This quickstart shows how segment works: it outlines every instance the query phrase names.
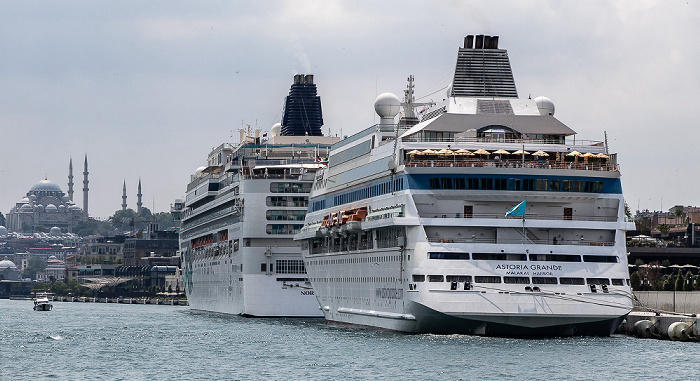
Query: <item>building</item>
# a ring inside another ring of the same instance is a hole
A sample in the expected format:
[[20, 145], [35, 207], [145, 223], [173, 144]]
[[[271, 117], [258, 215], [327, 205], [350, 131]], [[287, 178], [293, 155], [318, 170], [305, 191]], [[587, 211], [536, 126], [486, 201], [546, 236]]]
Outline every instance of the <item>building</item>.
[[[54, 182], [46, 178], [33, 185], [24, 197], [17, 202], [7, 215], [7, 229], [13, 232], [32, 233], [38, 231], [47, 231], [55, 227], [60, 232], [71, 232], [78, 222], [87, 219], [87, 185], [85, 186], [83, 195], [84, 207], [82, 208], [74, 203], [72, 197], [73, 191], [72, 158], [69, 165], [69, 173], [68, 194], [64, 193], [60, 186]], [[87, 155], [85, 161], [85, 184], [87, 184]]]
[[173, 257], [177, 260], [179, 259], [178, 250], [178, 233], [171, 231], [154, 231], [141, 238], [130, 238], [125, 240], [124, 247], [124, 264], [128, 266], [139, 266], [143, 265], [142, 258], [155, 257], [159, 257], [168, 258]]

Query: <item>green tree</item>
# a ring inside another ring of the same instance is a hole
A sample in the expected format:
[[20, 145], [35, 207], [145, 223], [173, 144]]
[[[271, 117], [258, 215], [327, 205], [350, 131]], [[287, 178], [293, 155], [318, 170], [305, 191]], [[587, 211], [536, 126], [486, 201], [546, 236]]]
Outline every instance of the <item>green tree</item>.
[[675, 286], [675, 290], [678, 291], [682, 291], [684, 287], [685, 283], [685, 278], [682, 273], [682, 271], [680, 268], [676, 277]]
[[25, 278], [36, 279], [36, 273], [44, 271], [47, 265], [46, 261], [39, 257], [31, 257], [28, 262], [28, 265], [22, 273], [22, 277]]
[[670, 230], [670, 226], [666, 224], [661, 224], [657, 226], [657, 229], [662, 233], [661, 236], [663, 237], [667, 237]]
[[672, 275], [668, 275], [664, 281], [662, 287], [663, 291], [675, 291], [675, 287], [674, 280]]
[[680, 224], [681, 218], [683, 214], [683, 207], [681, 206], [675, 206], [673, 210], [673, 214], [676, 218], [675, 220], [676, 224]]
[[166, 230], [171, 227], [175, 226], [173, 215], [169, 212], [160, 212], [155, 214], [156, 221], [160, 227], [161, 230]]
[[638, 272], [634, 271], [630, 276], [630, 280], [632, 289], [636, 291], [641, 289], [641, 285], [642, 283], [641, 278]]
[[628, 220], [628, 221], [632, 221], [633, 219], [629, 205], [628, 205], [626, 201], [624, 204], [624, 213]]
[[77, 222], [73, 230], [74, 233], [82, 237], [93, 235], [102, 235], [104, 236], [109, 235], [112, 230], [113, 230], [111, 224], [107, 221], [100, 221], [92, 219], [87, 220], [82, 220]]
[[686, 273], [685, 278], [685, 282], [683, 287], [683, 291], [692, 291], [693, 289], [694, 278], [693, 275], [689, 269]]

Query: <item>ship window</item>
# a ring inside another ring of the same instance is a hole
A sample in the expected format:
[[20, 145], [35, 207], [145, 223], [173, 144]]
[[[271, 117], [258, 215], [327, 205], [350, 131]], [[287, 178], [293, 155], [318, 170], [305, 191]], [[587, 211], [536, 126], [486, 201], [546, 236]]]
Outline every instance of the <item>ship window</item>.
[[552, 191], [560, 191], [561, 187], [561, 180], [549, 180], [549, 190]]
[[573, 192], [583, 192], [584, 186], [584, 181], [578, 181], [578, 180], [574, 182]]
[[428, 275], [428, 281], [431, 282], [443, 282], [444, 277], [442, 276], [444, 275]]
[[425, 275], [421, 275], [413, 274], [412, 277], [413, 282], [424, 282], [425, 280]]
[[233, 248], [234, 252], [239, 250], [239, 239], [235, 239], [233, 242]]
[[565, 284], [582, 285], [587, 283], [582, 279], [584, 278], [559, 278], [559, 284]]
[[444, 189], [452, 189], [452, 179], [450, 178], [441, 178], [441, 188]]
[[305, 274], [306, 272], [304, 265], [302, 260], [276, 260], [276, 273], [278, 274], [282, 273], [297, 274]]
[[507, 179], [503, 178], [496, 178], [498, 179], [494, 179], [494, 189], [497, 190], [506, 190], [507, 188]]
[[455, 178], [454, 181], [454, 188], [457, 189], [465, 189], [465, 179], [463, 178]]
[[501, 283], [501, 277], [499, 276], [475, 276], [475, 282], [478, 283]]
[[527, 254], [518, 254], [496, 253], [473, 253], [471, 257], [475, 260], [499, 260], [506, 261], [504, 260], [513, 261], [527, 261]]
[[537, 179], [537, 183], [536, 190], [539, 191], [547, 191], [548, 189], [548, 183], [546, 179]]
[[611, 279], [612, 285], [619, 286], [623, 286], [624, 284], [624, 279]]
[[535, 284], [557, 284], [557, 278], [555, 277], [533, 277], [532, 279], [532, 283]]
[[503, 278], [503, 282], [507, 284], [528, 284], [531, 282], [530, 281], [529, 277], [514, 277], [506, 276], [504, 277]]
[[470, 282], [472, 281], [472, 277], [468, 275], [447, 275], [446, 277], [446, 281], [449, 282]]
[[581, 257], [578, 255], [556, 254], [530, 254], [530, 261], [544, 261], [567, 262], [581, 262]]
[[584, 262], [609, 263], [618, 263], [618, 257], [616, 256], [605, 256], [589, 255], [585, 255], [583, 256]]
[[535, 179], [523, 179], [522, 182], [522, 190], [527, 191], [531, 191], [535, 190]]
[[586, 280], [587, 284], [606, 285], [610, 285], [610, 280], [606, 278], [586, 278]]
[[440, 183], [438, 178], [430, 178], [429, 180], [431, 189], [440, 189]]
[[563, 180], [562, 183], [562, 191], [566, 191], [567, 192], [572, 191], [573, 187], [573, 180]]
[[491, 178], [481, 178], [480, 181], [480, 189], [485, 190], [489, 190], [493, 189], [492, 180]]
[[267, 270], [267, 264], [265, 263], [261, 263], [261, 272], [266, 272]]
[[561, 277], [559, 280], [560, 284], [565, 285], [584, 285], [585, 283], [583, 278], [582, 278]]
[[462, 260], [468, 260], [469, 258], [469, 253], [465, 253], [443, 252], [429, 252], [428, 255], [429, 259], [439, 259]]
[[521, 179], [517, 178], [509, 178], [508, 181], [508, 190], [517, 191], [521, 190]]

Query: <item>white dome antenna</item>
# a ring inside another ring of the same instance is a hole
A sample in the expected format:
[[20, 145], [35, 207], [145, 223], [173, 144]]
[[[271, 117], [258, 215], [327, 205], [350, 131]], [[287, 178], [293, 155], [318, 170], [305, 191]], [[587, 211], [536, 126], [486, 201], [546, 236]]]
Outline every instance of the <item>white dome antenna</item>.
[[553, 116], [555, 111], [555, 106], [551, 99], [543, 96], [539, 96], [534, 99], [535, 102], [539, 111], [540, 115], [548, 115]]
[[396, 115], [400, 112], [401, 108], [401, 104], [399, 98], [395, 95], [391, 93], [383, 93], [378, 96], [374, 104], [375, 111], [380, 117], [380, 124], [388, 124], [392, 125], [395, 124], [394, 119]]

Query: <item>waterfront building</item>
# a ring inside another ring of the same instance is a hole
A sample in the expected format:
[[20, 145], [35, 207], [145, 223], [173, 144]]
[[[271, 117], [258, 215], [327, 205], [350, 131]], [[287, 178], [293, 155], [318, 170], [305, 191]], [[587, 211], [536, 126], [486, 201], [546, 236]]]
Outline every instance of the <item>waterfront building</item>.
[[46, 177], [31, 187], [26, 196], [19, 200], [7, 215], [7, 229], [13, 232], [30, 233], [56, 227], [53, 233], [70, 232], [79, 221], [87, 219], [87, 155], [85, 161], [85, 172], [84, 204], [83, 208], [73, 203], [73, 189], [72, 158], [69, 165], [69, 171], [68, 194], [64, 193], [60, 186]]

